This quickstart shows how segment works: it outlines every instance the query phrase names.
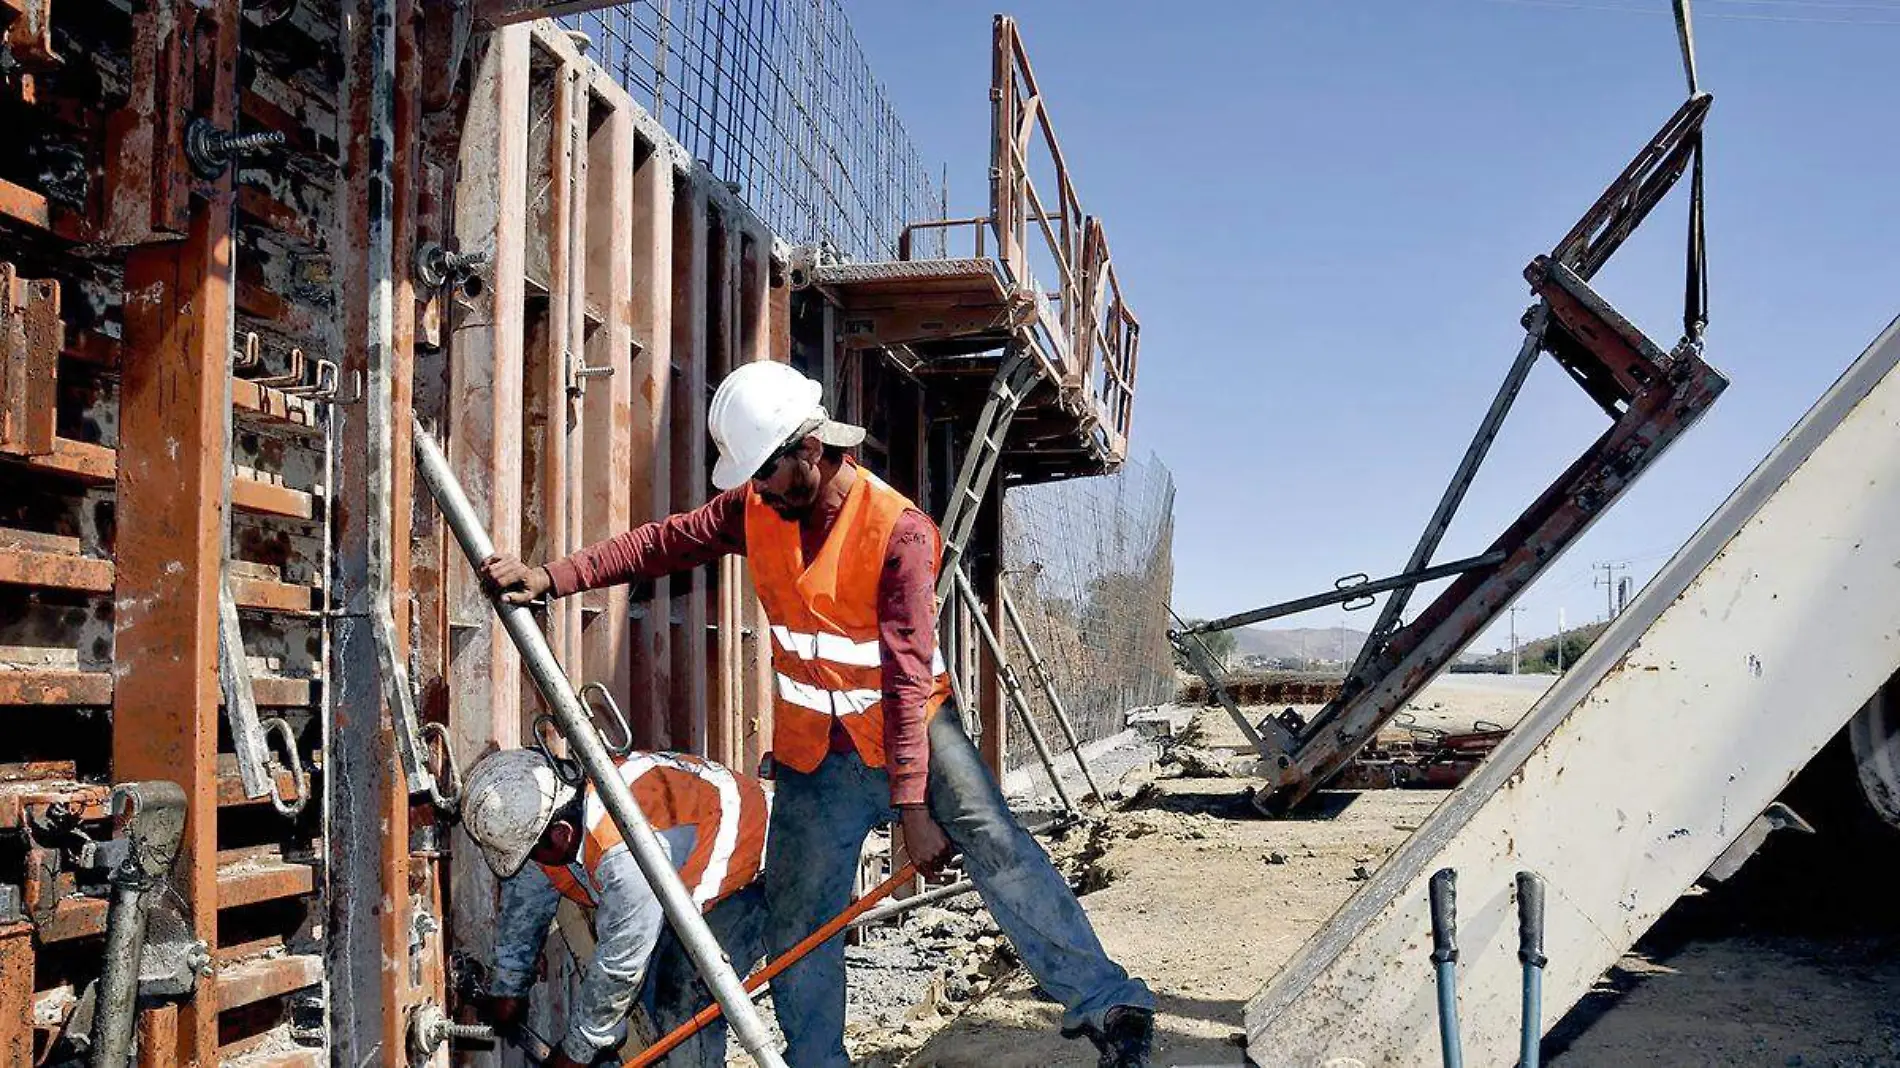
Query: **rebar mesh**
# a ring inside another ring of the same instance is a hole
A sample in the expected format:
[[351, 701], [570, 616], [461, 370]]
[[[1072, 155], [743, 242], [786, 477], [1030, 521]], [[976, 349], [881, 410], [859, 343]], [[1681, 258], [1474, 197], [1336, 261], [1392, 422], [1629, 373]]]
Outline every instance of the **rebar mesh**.
[[[1170, 701], [1177, 685], [1166, 635], [1173, 574], [1172, 553], [1174, 487], [1170, 471], [1152, 453], [1146, 461], [1127, 463], [1114, 475], [1011, 489], [1004, 496], [1004, 581], [1080, 735], [1086, 742], [1121, 732], [1128, 709]], [[1061, 736], [1047, 701], [1032, 678], [1026, 652], [1012, 633], [1006, 633], [1007, 652], [1031, 693], [1032, 710], [1045, 734], [1059, 745]], [[1033, 750], [1011, 741], [1008, 760], [1013, 768], [1034, 760]]]
[[747, 204], [784, 240], [795, 245], [827, 241], [853, 260], [895, 259], [897, 239], [906, 223], [942, 214], [942, 188], [925, 165], [867, 61], [838, 0], [638, 0], [563, 20], [591, 37], [595, 59], [697, 159], [722, 181], [737, 183]]

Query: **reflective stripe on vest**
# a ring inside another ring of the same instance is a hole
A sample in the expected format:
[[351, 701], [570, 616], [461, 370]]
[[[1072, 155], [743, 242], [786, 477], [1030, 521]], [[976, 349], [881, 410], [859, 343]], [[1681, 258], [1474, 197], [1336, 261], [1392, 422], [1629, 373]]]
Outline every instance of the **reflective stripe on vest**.
[[[696, 833], [690, 854], [672, 858], [694, 901], [702, 910], [751, 882], [762, 869], [769, 807], [765, 794], [755, 781], [740, 778], [723, 766], [694, 757], [668, 753], [642, 753], [620, 763], [619, 772], [656, 833], [690, 825]], [[608, 857], [628, 848], [596, 792], [590, 786], [582, 812], [586, 833], [578, 863], [544, 869], [558, 890], [579, 903], [592, 908], [599, 896], [598, 868]]]
[[[776, 701], [772, 751], [778, 764], [801, 772], [813, 771], [829, 751], [834, 720], [849, 733], [858, 755], [871, 767], [884, 766], [882, 667], [878, 614], [878, 590], [894, 524], [915, 505], [871, 473], [853, 465], [857, 477], [820, 549], [807, 561], [798, 524], [775, 514], [755, 492], [747, 499], [746, 549], [753, 581], [770, 623]], [[927, 717], [949, 694], [948, 677], [941, 654], [934, 654], [930, 663], [935, 685], [924, 710]], [[932, 527], [932, 553], [941, 553], [941, 543]]]
[[[778, 647], [807, 661], [824, 660], [850, 667], [882, 667], [881, 650], [879, 641], [855, 642], [843, 636], [824, 632], [812, 633], [799, 633], [774, 624], [771, 629]], [[940, 649], [933, 648], [931, 668], [933, 675], [943, 674], [947, 671]]]

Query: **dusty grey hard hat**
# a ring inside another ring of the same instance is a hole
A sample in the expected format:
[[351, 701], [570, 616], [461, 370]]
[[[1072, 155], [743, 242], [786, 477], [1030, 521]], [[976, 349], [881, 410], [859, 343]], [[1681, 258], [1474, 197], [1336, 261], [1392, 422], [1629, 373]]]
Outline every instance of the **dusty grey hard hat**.
[[577, 789], [561, 779], [545, 754], [533, 749], [513, 749], [496, 752], [480, 760], [469, 774], [460, 807], [463, 829], [477, 845], [492, 872], [506, 879], [519, 871], [556, 814], [573, 800]]

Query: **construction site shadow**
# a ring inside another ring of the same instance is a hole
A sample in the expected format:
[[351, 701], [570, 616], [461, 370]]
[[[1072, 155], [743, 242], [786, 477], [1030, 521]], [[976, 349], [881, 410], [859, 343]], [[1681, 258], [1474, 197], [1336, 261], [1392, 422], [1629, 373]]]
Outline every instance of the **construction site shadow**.
[[[1012, 990], [990, 996], [1007, 1000], [1032, 1000], [1048, 1004], [1047, 1013], [983, 1012], [981, 1003], [934, 1036], [905, 1062], [907, 1068], [1039, 1068], [1069, 1065], [1094, 1066], [1097, 1052], [1085, 1039], [1064, 1040], [1056, 1030], [1057, 1008], [1037, 991]], [[1244, 1000], [1204, 999], [1159, 993], [1156, 1012], [1153, 1062], [1158, 1065], [1205, 1065], [1240, 1066], [1245, 1055], [1237, 1043], [1245, 1006]], [[1203, 1020], [1230, 1027], [1230, 1038], [1183, 1031], [1177, 1023], [1183, 1020]]]
[[[1840, 944], [1845, 954], [1879, 960], [1900, 957], [1900, 908], [1894, 907], [1900, 884], [1900, 831], [1879, 820], [1858, 790], [1853, 759], [1844, 734], [1830, 742], [1792, 782], [1780, 798], [1814, 827], [1816, 833], [1776, 832], [1727, 883], [1706, 883], [1679, 900], [1635, 946], [1632, 952], [1663, 967], [1697, 944], [1732, 939], [1787, 939]], [[1668, 975], [1639, 974], [1615, 966], [1546, 1036], [1543, 1046], [1546, 1057], [1564, 1052], [1592, 1025], [1640, 985], [1668, 981]]]
[[[1252, 803], [1254, 788], [1237, 780], [1211, 780], [1183, 778], [1158, 780], [1167, 788], [1141, 791], [1121, 806], [1120, 811], [1159, 811], [1185, 815], [1205, 815], [1227, 820], [1270, 820], [1290, 822], [1332, 820], [1345, 812], [1361, 795], [1356, 791], [1318, 791], [1288, 812], [1271, 816], [1261, 813]], [[1190, 783], [1206, 785], [1200, 789], [1183, 788], [1181, 784]]]

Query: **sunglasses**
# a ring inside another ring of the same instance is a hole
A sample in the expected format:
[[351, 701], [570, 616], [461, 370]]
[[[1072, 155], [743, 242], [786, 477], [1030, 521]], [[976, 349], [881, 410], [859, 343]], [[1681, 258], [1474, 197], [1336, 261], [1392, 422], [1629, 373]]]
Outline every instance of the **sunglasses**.
[[755, 481], [768, 481], [772, 477], [781, 461], [797, 452], [803, 446], [804, 436], [800, 435], [769, 455], [751, 477]]

